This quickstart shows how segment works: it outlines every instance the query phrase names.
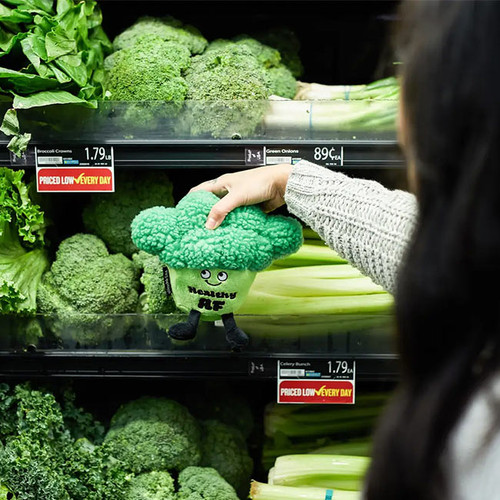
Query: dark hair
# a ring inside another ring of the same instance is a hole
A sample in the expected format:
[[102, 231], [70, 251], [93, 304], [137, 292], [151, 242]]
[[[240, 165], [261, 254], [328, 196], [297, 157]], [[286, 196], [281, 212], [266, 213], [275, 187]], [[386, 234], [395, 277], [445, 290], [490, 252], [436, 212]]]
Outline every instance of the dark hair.
[[451, 498], [442, 459], [451, 433], [480, 384], [500, 366], [500, 167], [500, 2], [473, 0], [409, 1], [401, 4], [398, 42], [404, 115], [408, 128], [408, 158], [416, 168], [416, 192], [419, 203], [419, 221], [400, 273], [396, 296], [396, 308], [401, 375], [399, 387], [376, 433], [371, 467], [367, 475], [366, 490], [368, 500], [419, 499], [440, 499]]

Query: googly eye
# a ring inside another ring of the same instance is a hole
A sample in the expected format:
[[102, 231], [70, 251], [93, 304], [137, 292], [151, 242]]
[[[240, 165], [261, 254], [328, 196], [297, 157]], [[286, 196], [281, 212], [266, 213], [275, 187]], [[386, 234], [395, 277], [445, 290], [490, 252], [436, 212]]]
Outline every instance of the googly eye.
[[205, 269], [201, 271], [200, 276], [204, 279], [209, 279], [211, 276], [211, 272], [207, 269]]
[[228, 274], [226, 272], [222, 271], [220, 272], [219, 272], [217, 276], [218, 280], [222, 282], [227, 280], [228, 276]]

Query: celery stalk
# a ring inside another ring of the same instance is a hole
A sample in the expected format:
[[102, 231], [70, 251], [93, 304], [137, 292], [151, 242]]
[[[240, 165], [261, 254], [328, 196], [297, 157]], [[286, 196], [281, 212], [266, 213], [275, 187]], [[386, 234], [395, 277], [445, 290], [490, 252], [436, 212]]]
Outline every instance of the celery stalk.
[[251, 500], [324, 500], [328, 499], [337, 500], [360, 500], [361, 496], [360, 492], [336, 490], [333, 491], [321, 488], [301, 487], [301, 488], [273, 485], [252, 481], [250, 495]]
[[273, 261], [273, 266], [278, 267], [283, 267], [288, 268], [292, 267], [335, 264], [345, 264], [346, 260], [342, 258], [333, 250], [328, 247], [325, 243], [320, 240], [312, 240], [304, 243], [300, 249], [295, 253], [287, 257]]
[[306, 455], [288, 455], [278, 457], [272, 470], [269, 474], [269, 484], [298, 487], [305, 486], [328, 488], [337, 488], [345, 490], [357, 491], [361, 490], [363, 479], [370, 462], [368, 457], [341, 455], [327, 455], [310, 454]]
[[315, 297], [293, 297], [279, 296], [262, 292], [255, 292], [251, 290], [245, 302], [238, 312], [243, 315], [266, 315], [309, 314], [374, 314], [381, 313], [386, 314], [392, 312], [393, 300], [391, 294], [377, 293], [363, 295]]

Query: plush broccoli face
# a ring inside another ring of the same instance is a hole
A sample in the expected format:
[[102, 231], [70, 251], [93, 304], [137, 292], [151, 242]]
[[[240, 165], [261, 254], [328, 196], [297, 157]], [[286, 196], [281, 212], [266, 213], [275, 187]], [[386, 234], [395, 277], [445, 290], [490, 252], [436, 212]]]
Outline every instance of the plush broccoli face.
[[174, 299], [178, 308], [187, 312], [194, 310], [201, 311], [203, 319], [208, 320], [216, 319], [225, 314], [233, 312], [241, 307], [256, 276], [256, 272], [247, 270], [225, 270], [218, 268], [207, 268], [203, 269], [170, 269], [170, 276]]

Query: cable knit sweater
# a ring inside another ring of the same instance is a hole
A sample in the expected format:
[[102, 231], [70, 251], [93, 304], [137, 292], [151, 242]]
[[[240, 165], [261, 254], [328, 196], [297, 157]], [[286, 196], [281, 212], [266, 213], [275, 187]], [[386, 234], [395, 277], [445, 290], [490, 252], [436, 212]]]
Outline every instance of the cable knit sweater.
[[361, 271], [390, 292], [394, 292], [398, 269], [412, 234], [417, 216], [417, 205], [415, 197], [410, 193], [399, 190], [389, 190], [376, 181], [355, 179], [303, 160], [294, 165], [286, 187], [285, 198], [288, 210], [312, 228], [338, 253]]
[[[285, 198], [289, 211], [316, 230], [325, 241], [343, 257], [387, 290], [394, 292], [399, 266], [414, 229], [417, 216], [417, 202], [413, 195], [397, 190], [389, 190], [377, 182], [352, 178], [302, 160], [294, 166], [286, 187]], [[500, 433], [489, 434], [489, 430], [497, 424], [500, 401], [500, 374], [496, 374], [480, 388], [469, 402], [451, 435], [443, 459], [449, 480], [450, 498], [457, 500], [492, 500], [500, 497]]]

